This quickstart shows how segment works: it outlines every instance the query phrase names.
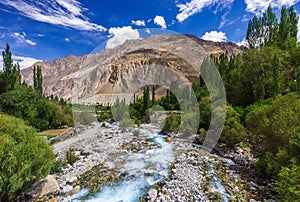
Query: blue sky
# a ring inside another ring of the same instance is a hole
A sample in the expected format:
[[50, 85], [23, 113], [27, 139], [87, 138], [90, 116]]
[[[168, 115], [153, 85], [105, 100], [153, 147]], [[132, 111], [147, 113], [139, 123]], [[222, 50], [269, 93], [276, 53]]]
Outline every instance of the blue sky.
[[77, 56], [89, 53], [100, 44], [105, 43], [104, 47], [111, 48], [123, 42], [127, 39], [134, 39], [143, 37], [145, 32], [153, 33], [153, 28], [163, 31], [170, 30], [179, 33], [192, 34], [204, 39], [218, 41], [242, 42], [245, 36], [248, 20], [252, 18], [254, 14], [258, 15], [266, 10], [269, 4], [273, 7], [278, 16], [282, 5], [294, 6], [299, 16], [300, 12], [300, 0], [178, 0], [111, 0], [107, 1], [95, 0], [0, 0], [0, 50], [4, 49], [6, 43], [10, 44], [15, 60], [20, 62], [22, 68], [29, 66], [39, 59], [48, 61], [73, 54]]

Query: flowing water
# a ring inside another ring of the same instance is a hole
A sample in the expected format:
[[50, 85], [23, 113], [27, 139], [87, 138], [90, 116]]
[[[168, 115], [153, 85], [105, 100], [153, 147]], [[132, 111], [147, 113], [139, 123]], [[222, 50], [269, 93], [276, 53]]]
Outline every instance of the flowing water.
[[[116, 183], [108, 183], [100, 188], [99, 192], [91, 194], [87, 189], [82, 189], [79, 193], [71, 197], [72, 201], [102, 202], [138, 202], [141, 196], [145, 196], [151, 187], [156, 183], [168, 177], [170, 170], [170, 166], [175, 160], [175, 154], [174, 150], [175, 144], [171, 142], [166, 142], [164, 137], [160, 134], [158, 129], [144, 125], [143, 129], [139, 129], [140, 133], [139, 137], [136, 141], [146, 141], [151, 142], [151, 146], [146, 146], [137, 151], [129, 151], [128, 153], [107, 162], [105, 163], [110, 167], [115, 169], [119, 172], [118, 175], [124, 176], [120, 182]], [[210, 162], [208, 173], [211, 179], [208, 186], [209, 186], [212, 192], [219, 193], [222, 201], [228, 201], [233, 197], [229, 195], [218, 176], [214, 167], [216, 156], [212, 155], [214, 157], [208, 156], [204, 157], [206, 162]], [[124, 163], [118, 164], [118, 158], [125, 159]], [[227, 159], [227, 164], [234, 164], [231, 160]], [[117, 127], [112, 125], [107, 125], [110, 127]]]
[[[159, 130], [155, 129], [140, 129], [139, 139], [142, 139], [153, 142], [156, 146], [148, 148], [147, 147], [137, 152], [129, 152], [125, 158], [125, 163], [116, 169], [119, 170], [119, 175], [125, 174], [125, 178], [118, 183], [110, 183], [101, 187], [98, 193], [89, 195], [89, 191], [85, 189], [72, 197], [72, 201], [79, 201], [116, 202], [120, 201], [125, 202], [130, 202], [139, 201], [139, 196], [145, 196], [148, 190], [156, 183], [164, 179], [168, 176], [170, 164], [174, 161], [175, 157], [172, 150], [174, 145], [165, 141], [163, 137], [159, 134]], [[107, 162], [108, 166], [115, 167], [115, 162]]]

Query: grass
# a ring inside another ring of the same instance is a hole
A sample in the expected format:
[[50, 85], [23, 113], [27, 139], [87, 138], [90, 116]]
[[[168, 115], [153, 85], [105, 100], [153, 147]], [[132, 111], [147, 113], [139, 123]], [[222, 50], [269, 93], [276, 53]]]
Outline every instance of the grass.
[[63, 129], [58, 129], [46, 130], [38, 133], [39, 136], [43, 137], [47, 137], [47, 141], [48, 140], [67, 131], [68, 129], [69, 131], [69, 128], [65, 128]]
[[48, 135], [52, 135], [56, 136], [61, 134], [67, 131], [68, 129], [69, 131], [69, 128], [66, 128], [62, 129], [58, 129], [46, 130], [38, 133], [39, 135], [44, 136]]

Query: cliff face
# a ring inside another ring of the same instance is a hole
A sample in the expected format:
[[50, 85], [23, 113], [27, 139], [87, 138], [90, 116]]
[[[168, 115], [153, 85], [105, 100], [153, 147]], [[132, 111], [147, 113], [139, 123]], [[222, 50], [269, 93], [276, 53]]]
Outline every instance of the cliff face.
[[26, 83], [32, 85], [32, 70], [34, 65], [40, 65], [42, 68], [44, 93], [47, 95], [52, 95], [65, 98], [73, 102], [78, 102], [93, 103], [97, 102], [107, 104], [112, 103], [116, 95], [120, 98], [125, 98], [129, 100], [134, 92], [146, 84], [156, 84], [167, 88], [174, 79], [186, 84], [197, 81], [199, 74], [199, 67], [201, 66], [203, 59], [212, 54], [218, 55], [224, 53], [227, 49], [228, 55], [234, 55], [243, 51], [244, 49], [232, 43], [215, 42], [205, 41], [194, 36], [186, 35], [157, 35], [144, 39], [130, 40], [119, 46], [101, 53], [85, 55], [79, 57], [71, 56], [55, 60], [51, 62], [39, 62], [28, 68], [21, 71], [22, 76]]

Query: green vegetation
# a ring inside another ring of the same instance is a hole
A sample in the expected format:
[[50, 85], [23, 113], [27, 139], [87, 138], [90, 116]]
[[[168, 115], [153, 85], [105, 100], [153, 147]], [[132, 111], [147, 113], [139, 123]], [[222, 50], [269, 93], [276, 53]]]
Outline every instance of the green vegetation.
[[34, 182], [46, 176], [49, 172], [53, 162], [54, 154], [51, 147], [46, 143], [45, 139], [38, 136], [33, 128], [25, 125], [23, 120], [9, 116], [8, 115], [0, 114], [0, 160], [1, 164], [0, 169], [0, 196], [3, 201], [12, 200], [16, 191], [24, 191]]
[[[123, 130], [136, 124], [149, 123], [151, 108], [158, 104], [170, 113], [164, 122], [162, 133], [179, 132], [190, 135], [196, 125], [200, 141], [204, 140], [211, 123], [211, 117], [215, 116], [218, 122], [220, 115], [227, 114], [220, 141], [231, 148], [240, 143], [244, 147], [251, 147], [259, 159], [256, 165], [256, 169], [269, 179], [274, 186], [275, 193], [273, 198], [282, 201], [300, 201], [300, 195], [300, 45], [296, 39], [298, 31], [298, 18], [293, 7], [289, 8], [282, 6], [280, 21], [270, 7], [261, 17], [254, 16], [249, 22], [246, 37], [249, 48], [241, 54], [233, 56], [226, 52], [220, 55], [214, 55], [204, 60], [200, 70], [202, 74], [208, 73], [213, 62], [219, 71], [225, 86], [227, 102], [226, 108], [213, 107], [210, 94], [203, 78], [199, 75], [199, 81], [194, 83], [191, 89], [187, 86], [182, 88], [177, 80], [172, 82], [164, 97], [158, 99], [155, 93], [158, 86], [145, 86], [141, 99], [134, 94], [133, 103], [127, 105], [124, 100], [117, 99], [112, 107], [74, 105], [75, 117], [83, 124], [89, 124], [95, 120], [102, 121], [118, 121]], [[36, 65], [33, 70], [33, 88], [21, 83], [19, 66], [12, 61], [10, 49], [8, 45], [3, 53], [4, 67], [0, 75], [0, 111], [16, 118], [1, 114], [0, 125], [0, 197], [5, 200], [12, 197], [16, 191], [23, 190], [29, 185], [49, 172], [54, 158], [48, 146], [43, 139], [35, 135], [34, 129], [24, 124], [32, 126], [39, 130], [55, 128], [64, 125], [72, 125], [72, 108], [62, 99], [44, 96], [42, 86], [42, 68]], [[69, 151], [67, 155], [67, 160], [71, 165], [78, 159]], [[59, 171], [62, 166], [61, 162], [55, 162], [51, 172]], [[197, 100], [196, 108], [191, 101], [191, 90], [195, 93]], [[198, 124], [194, 109], [200, 110], [200, 119]], [[217, 88], [209, 88], [217, 91]]]
[[[257, 170], [272, 181], [276, 193], [273, 197], [281, 201], [300, 201], [299, 173], [300, 167], [300, 157], [299, 153], [300, 143], [299, 133], [300, 123], [300, 99], [299, 95], [300, 77], [299, 69], [300, 63], [300, 48], [298, 43], [296, 42], [298, 17], [296, 16], [294, 8], [288, 8], [282, 7], [280, 22], [272, 11], [271, 7], [259, 18], [255, 16], [249, 23], [246, 39], [250, 48], [243, 53], [230, 57], [225, 53], [218, 57], [212, 56], [212, 60], [216, 63], [224, 82], [227, 95], [227, 100], [233, 107], [227, 106], [227, 116], [220, 141], [232, 146], [241, 141], [245, 144], [249, 144], [259, 159], [256, 165]], [[207, 125], [200, 125], [206, 130]], [[205, 118], [201, 123], [206, 123]], [[202, 106], [205, 106], [202, 101]]]
[[163, 133], [178, 132], [180, 128], [181, 118], [180, 116], [172, 114], [173, 115], [168, 116], [164, 124], [162, 131]]
[[33, 78], [34, 88], [26, 85], [25, 83], [21, 84], [21, 77], [18, 63], [15, 64], [11, 57], [10, 48], [8, 44], [3, 52], [4, 68], [3, 72], [0, 72], [0, 83], [3, 84], [0, 88], [0, 111], [2, 112], [25, 120], [26, 124], [34, 127], [39, 130], [53, 129], [63, 125], [73, 125], [73, 122], [71, 106], [65, 103], [63, 99], [61, 100], [48, 98], [43, 95], [42, 82], [42, 71], [40, 66], [35, 66], [33, 70]]
[[63, 125], [72, 125], [73, 121], [71, 107], [62, 100], [48, 98], [43, 95], [42, 84], [42, 71], [40, 66], [34, 67], [34, 88], [26, 85], [26, 83], [21, 83], [21, 78], [19, 65], [12, 60], [12, 55], [8, 44], [2, 53], [4, 62], [3, 71], [0, 71], [0, 163], [0, 200], [6, 201], [14, 199], [15, 195], [18, 191], [26, 191], [33, 183], [49, 174], [54, 162], [54, 155], [51, 147], [46, 143], [45, 138], [37, 134], [35, 129], [40, 130], [53, 129]]
[[[73, 165], [76, 161], [80, 159], [80, 158], [74, 155], [71, 150], [68, 150], [66, 153], [66, 163], [71, 164], [69, 165]], [[59, 164], [61, 163], [57, 162], [58, 166], [59, 166]]]

